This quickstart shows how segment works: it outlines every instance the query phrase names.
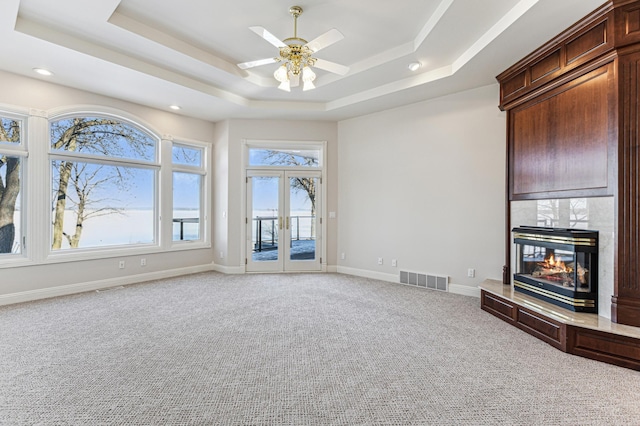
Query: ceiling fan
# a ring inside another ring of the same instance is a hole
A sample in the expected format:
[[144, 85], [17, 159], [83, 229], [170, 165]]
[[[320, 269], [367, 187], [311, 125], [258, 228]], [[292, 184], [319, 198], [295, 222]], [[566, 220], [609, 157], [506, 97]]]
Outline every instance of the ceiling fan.
[[297, 36], [297, 20], [304, 10], [298, 6], [292, 6], [288, 11], [294, 18], [294, 36], [281, 41], [263, 27], [257, 26], [248, 27], [249, 29], [279, 49], [279, 56], [241, 63], [236, 65], [242, 70], [278, 62], [283, 62], [274, 73], [274, 78], [281, 83], [278, 88], [287, 91], [292, 87], [298, 86], [302, 77], [304, 91], [315, 88], [313, 82], [316, 76], [311, 67], [316, 67], [340, 75], [344, 75], [349, 71], [348, 67], [329, 61], [314, 57], [315, 53], [345, 38], [338, 30], [332, 29], [309, 42]]

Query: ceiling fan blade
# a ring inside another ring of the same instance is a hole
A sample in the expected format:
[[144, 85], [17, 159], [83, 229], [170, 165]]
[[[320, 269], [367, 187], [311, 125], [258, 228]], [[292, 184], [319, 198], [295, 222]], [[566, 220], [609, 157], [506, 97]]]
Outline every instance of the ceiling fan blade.
[[331, 72], [336, 74], [343, 75], [347, 74], [349, 70], [349, 67], [342, 65], [329, 61], [317, 58], [316, 59], [314, 66], [315, 67]]
[[274, 46], [279, 48], [286, 47], [286, 44], [280, 40], [264, 28], [259, 26], [253, 26], [248, 28]]
[[276, 58], [267, 58], [263, 59], [241, 63], [237, 64], [238, 67], [244, 70], [247, 69], [255, 67], [273, 63], [277, 62], [279, 60]]
[[300, 76], [298, 75], [292, 75], [290, 79], [290, 87], [295, 87], [299, 86], [300, 82]]
[[331, 45], [344, 38], [343, 34], [336, 29], [332, 29], [319, 36], [306, 44], [313, 52], [316, 52]]

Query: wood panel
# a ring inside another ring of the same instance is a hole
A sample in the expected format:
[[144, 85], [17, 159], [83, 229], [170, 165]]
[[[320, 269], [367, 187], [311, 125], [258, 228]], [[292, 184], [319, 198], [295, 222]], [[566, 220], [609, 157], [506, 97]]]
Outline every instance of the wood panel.
[[617, 123], [611, 121], [615, 116], [610, 114], [612, 98], [609, 93], [613, 90], [613, 64], [607, 64], [539, 98], [509, 112], [510, 116], [510, 156], [511, 160], [510, 199], [548, 198], [552, 196], [607, 195], [612, 194], [614, 184], [610, 182], [609, 155], [610, 136]]
[[531, 66], [531, 82], [534, 83], [547, 76], [552, 73], [560, 70], [562, 66], [561, 61], [561, 50], [557, 49], [556, 51], [552, 52], [546, 57]]
[[636, 370], [640, 370], [640, 341], [629, 337], [576, 327], [571, 327], [568, 333], [568, 337], [567, 352], [580, 356]]
[[555, 38], [502, 73], [497, 78], [501, 85], [500, 100], [500, 108], [504, 110], [510, 109], [525, 101], [530, 97], [538, 96], [539, 92], [551, 88], [550, 84], [554, 81], [558, 82], [564, 76], [613, 50], [614, 33], [615, 29], [613, 22], [614, 13], [611, 4], [606, 3], [601, 7]]
[[518, 306], [517, 311], [517, 321], [518, 327], [557, 348], [565, 351], [566, 347], [566, 326], [563, 324], [537, 313], [522, 307]]
[[638, 122], [640, 112], [638, 102], [640, 78], [640, 52], [620, 57], [619, 62], [620, 123], [622, 131], [620, 135], [618, 170], [619, 177], [617, 202], [618, 206], [618, 221], [616, 255], [617, 263], [614, 292], [612, 300], [612, 318], [617, 322], [640, 327], [640, 217], [640, 156], [638, 132], [640, 128]]
[[633, 2], [630, 4], [621, 6], [615, 10], [615, 19], [616, 43], [619, 48], [630, 44], [640, 43], [640, 6], [637, 2]]
[[510, 323], [514, 323], [516, 315], [515, 306], [507, 300], [493, 295], [483, 290], [481, 292], [481, 308], [484, 310], [489, 312], [495, 316]]
[[606, 36], [606, 21], [603, 21], [587, 31], [579, 35], [574, 39], [566, 43], [566, 63], [570, 64], [593, 51], [597, 48], [605, 45], [607, 41]]
[[527, 84], [527, 71], [523, 71], [505, 81], [501, 86], [501, 90], [502, 96], [512, 96], [516, 94], [520, 91], [526, 88]]

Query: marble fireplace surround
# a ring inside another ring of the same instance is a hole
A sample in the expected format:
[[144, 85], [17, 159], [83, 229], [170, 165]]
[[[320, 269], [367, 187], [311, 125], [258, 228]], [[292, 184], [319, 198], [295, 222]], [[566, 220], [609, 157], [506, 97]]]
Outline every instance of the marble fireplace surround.
[[[599, 231], [598, 276], [598, 315], [611, 320], [611, 300], [614, 290], [614, 236], [615, 206], [613, 197], [593, 197], [589, 198], [557, 199], [513, 201], [510, 203], [512, 228], [522, 226], [538, 226], [595, 230]], [[515, 271], [515, 246], [512, 245], [511, 253], [511, 271]], [[513, 288], [513, 276], [511, 276], [511, 285]], [[514, 240], [510, 235], [511, 244]]]

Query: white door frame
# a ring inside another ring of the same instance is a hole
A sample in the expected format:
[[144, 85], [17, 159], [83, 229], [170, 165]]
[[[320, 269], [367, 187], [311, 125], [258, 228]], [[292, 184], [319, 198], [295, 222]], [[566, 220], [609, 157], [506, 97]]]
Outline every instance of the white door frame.
[[[247, 170], [246, 188], [247, 200], [246, 240], [246, 250], [248, 254], [246, 262], [246, 270], [252, 272], [298, 272], [302, 271], [317, 272], [321, 270], [321, 257], [323, 239], [318, 212], [322, 210], [322, 195], [321, 172], [317, 170], [253, 170]], [[292, 178], [312, 178], [317, 180], [316, 195], [315, 240], [314, 259], [292, 259], [292, 251], [295, 242], [292, 237], [292, 230], [294, 230], [291, 201], [292, 190], [291, 182]], [[256, 183], [255, 178], [269, 177], [278, 178], [277, 199], [277, 213], [275, 219], [271, 218], [272, 232], [277, 232], [275, 239], [277, 243], [277, 249], [268, 249], [263, 253], [270, 258], [275, 253], [275, 259], [253, 261], [254, 239], [254, 219], [253, 193]]]
[[[247, 238], [251, 239], [251, 235], [247, 236], [247, 224], [249, 213], [247, 209], [247, 183], [248, 177], [247, 172], [250, 170], [273, 171], [278, 170], [319, 171], [321, 176], [321, 184], [323, 188], [320, 199], [321, 203], [321, 207], [318, 212], [318, 223], [321, 231], [322, 239], [320, 250], [320, 272], [327, 272], [327, 248], [326, 239], [327, 221], [323, 218], [327, 217], [326, 205], [327, 193], [325, 189], [327, 164], [326, 163], [326, 141], [297, 141], [244, 139], [242, 142], [242, 178], [244, 185], [242, 185], [243, 190], [242, 199], [242, 215], [245, 219], [242, 224], [241, 231], [241, 257], [244, 261], [243, 269], [246, 274], [247, 271], [248, 256], [251, 254], [248, 250]], [[320, 162], [319, 167], [301, 167], [263, 166], [257, 167], [253, 166], [249, 166], [249, 148], [278, 149], [320, 149]]]

